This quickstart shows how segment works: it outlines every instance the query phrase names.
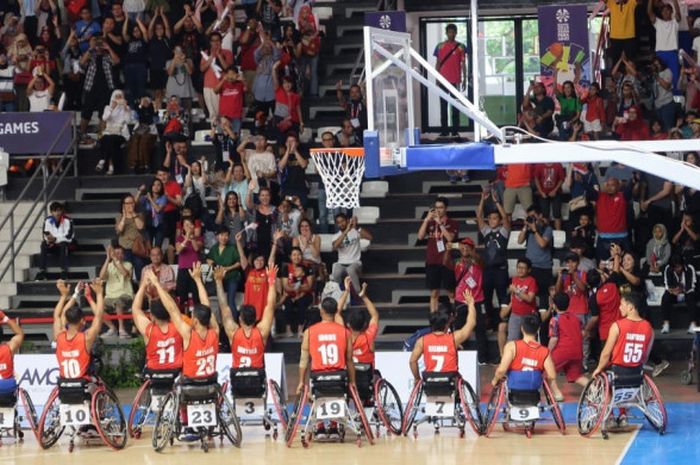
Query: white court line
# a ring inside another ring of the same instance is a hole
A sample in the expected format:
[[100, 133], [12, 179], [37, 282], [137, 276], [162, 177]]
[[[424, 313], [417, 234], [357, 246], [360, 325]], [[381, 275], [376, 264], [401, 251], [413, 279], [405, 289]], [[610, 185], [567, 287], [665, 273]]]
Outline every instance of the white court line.
[[639, 425], [636, 429], [631, 437], [628, 441], [623, 450], [620, 456], [616, 462], [615, 461], [615, 465], [621, 465], [621, 464], [624, 459], [626, 455], [626, 454], [632, 445], [643, 425]]

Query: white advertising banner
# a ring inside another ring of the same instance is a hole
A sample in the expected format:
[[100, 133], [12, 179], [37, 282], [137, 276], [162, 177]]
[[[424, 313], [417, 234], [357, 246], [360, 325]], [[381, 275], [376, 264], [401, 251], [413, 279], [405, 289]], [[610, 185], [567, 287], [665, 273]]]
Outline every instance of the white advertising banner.
[[[388, 380], [395, 388], [403, 403], [407, 402], [414, 384], [413, 376], [410, 371], [409, 364], [410, 352], [375, 352], [375, 366], [381, 373], [382, 377]], [[480, 391], [479, 370], [476, 351], [459, 351], [459, 370], [462, 377], [471, 385], [478, 395]], [[422, 369], [422, 362], [418, 368]]]

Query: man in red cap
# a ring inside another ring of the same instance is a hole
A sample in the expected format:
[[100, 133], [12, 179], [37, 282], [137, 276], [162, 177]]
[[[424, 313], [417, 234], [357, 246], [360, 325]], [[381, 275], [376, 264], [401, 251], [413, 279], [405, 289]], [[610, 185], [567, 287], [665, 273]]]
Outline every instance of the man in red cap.
[[[448, 246], [459, 251], [459, 256], [455, 261], [454, 267], [456, 287], [455, 296], [455, 305], [456, 315], [454, 327], [458, 328], [463, 327], [467, 316], [467, 305], [463, 298], [465, 290], [469, 290], [473, 297], [476, 310], [476, 330], [477, 348], [479, 363], [484, 364], [488, 362], [488, 342], [486, 332], [484, 297], [482, 282], [483, 273], [481, 259], [475, 251], [475, 243], [470, 237], [462, 239], [459, 243]], [[449, 261], [453, 260], [452, 254], [445, 254], [445, 265], [449, 267]]]

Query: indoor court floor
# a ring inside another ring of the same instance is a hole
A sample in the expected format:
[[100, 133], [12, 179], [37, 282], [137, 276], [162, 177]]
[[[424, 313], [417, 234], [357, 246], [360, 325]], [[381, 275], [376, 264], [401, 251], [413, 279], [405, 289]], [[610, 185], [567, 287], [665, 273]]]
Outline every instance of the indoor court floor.
[[[518, 433], [506, 433], [497, 425], [490, 438], [478, 437], [468, 429], [465, 439], [460, 439], [456, 430], [445, 427], [437, 436], [430, 425], [421, 425], [418, 438], [379, 437], [373, 447], [364, 442], [359, 449], [350, 436], [344, 444], [313, 442], [309, 450], [302, 447], [298, 435], [292, 448], [287, 448], [281, 439], [273, 440], [258, 426], [244, 426], [242, 449], [215, 441], [207, 454], [197, 444], [177, 443], [160, 454], [153, 451], [148, 431], [140, 440], [130, 440], [125, 450], [114, 452], [100, 445], [90, 445], [77, 441], [74, 452], [69, 453], [66, 439], [62, 440], [50, 450], [42, 451], [31, 433], [26, 434], [24, 443], [18, 445], [5, 441], [0, 449], [0, 464], [47, 465], [65, 464], [78, 465], [133, 465], [137, 464], [198, 465], [217, 465], [225, 461], [245, 460], [246, 465], [282, 464], [287, 465], [460, 465], [473, 459], [474, 463], [506, 465], [579, 465], [697, 464], [700, 457], [700, 424], [696, 421], [700, 416], [700, 395], [694, 386], [680, 386], [678, 373], [682, 366], [678, 362], [676, 371], [672, 369], [656, 380], [666, 402], [669, 418], [669, 426], [667, 434], [661, 437], [647, 425], [630, 427], [626, 432], [610, 434], [610, 439], [604, 440], [600, 434], [588, 439], [579, 436], [575, 424], [576, 405], [573, 401], [578, 389], [572, 386], [564, 386], [568, 401], [563, 408], [567, 425], [567, 434], [563, 436], [551, 426], [543, 425], [536, 429], [532, 440]], [[482, 393], [482, 403], [491, 388], [486, 387]], [[128, 399], [131, 393], [124, 392], [122, 399]], [[490, 374], [483, 370], [482, 379]]]

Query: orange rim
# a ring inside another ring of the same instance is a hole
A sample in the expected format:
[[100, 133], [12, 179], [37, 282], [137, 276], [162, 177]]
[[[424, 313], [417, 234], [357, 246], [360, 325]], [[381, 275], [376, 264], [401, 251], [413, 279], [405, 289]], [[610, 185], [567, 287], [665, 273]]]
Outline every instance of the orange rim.
[[310, 154], [320, 154], [318, 155], [328, 154], [341, 153], [347, 156], [352, 157], [364, 157], [364, 148], [360, 147], [349, 147], [347, 148], [314, 148], [310, 149]]

